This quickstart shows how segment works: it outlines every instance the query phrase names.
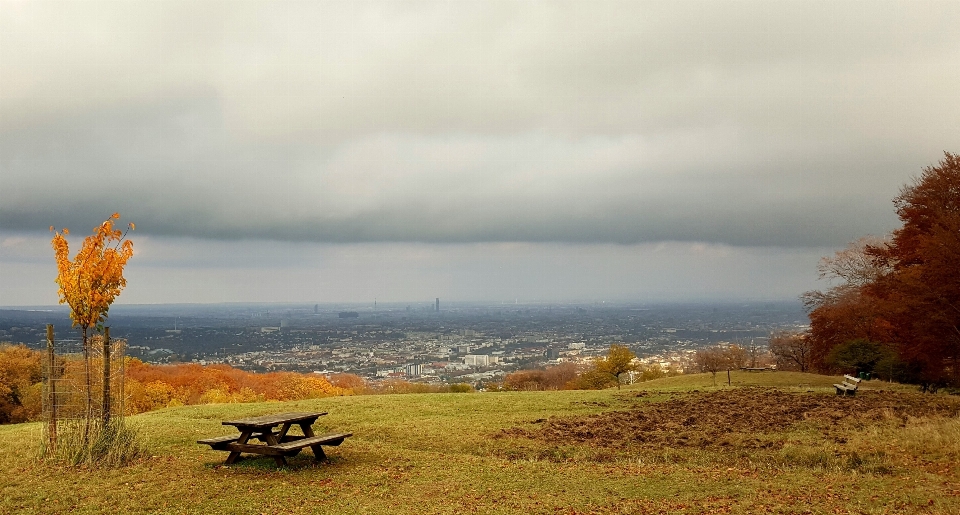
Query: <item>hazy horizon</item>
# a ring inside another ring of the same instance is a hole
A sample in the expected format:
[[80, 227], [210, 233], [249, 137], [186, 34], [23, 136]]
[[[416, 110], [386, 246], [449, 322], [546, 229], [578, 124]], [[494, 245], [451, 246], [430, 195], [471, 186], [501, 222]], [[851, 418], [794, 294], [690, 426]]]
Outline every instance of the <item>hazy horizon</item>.
[[[551, 302], [525, 301], [508, 302], [502, 301], [467, 301], [455, 300], [445, 301], [441, 300], [441, 311], [468, 308], [485, 308], [517, 306], [530, 307], [606, 307], [637, 309], [695, 306], [718, 306], [781, 305], [793, 304], [799, 307], [803, 304], [800, 299], [780, 299], [703, 300], [650, 302], [633, 301], [577, 300]], [[374, 310], [381, 309], [404, 309], [433, 311], [435, 299], [419, 299], [410, 301], [370, 302], [263, 302], [251, 301], [192, 303], [188, 302], [174, 303], [151, 303], [135, 304], [118, 302], [112, 305], [111, 310], [146, 309], [154, 307], [191, 307], [195, 306], [206, 307], [265, 307], [269, 306], [302, 309], [311, 309], [317, 305], [321, 311], [344, 307]], [[69, 307], [64, 304], [51, 304], [47, 305], [0, 305], [0, 310], [62, 311], [67, 314]]]

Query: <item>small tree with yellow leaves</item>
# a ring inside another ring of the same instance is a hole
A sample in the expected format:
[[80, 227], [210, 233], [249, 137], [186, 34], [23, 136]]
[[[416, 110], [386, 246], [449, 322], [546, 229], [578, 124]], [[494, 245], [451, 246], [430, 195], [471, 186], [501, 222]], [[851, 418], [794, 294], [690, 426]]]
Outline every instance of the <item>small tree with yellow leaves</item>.
[[620, 375], [629, 371], [636, 370], [633, 360], [636, 356], [630, 349], [625, 346], [616, 344], [611, 344], [608, 354], [605, 358], [598, 358], [595, 362], [595, 367], [598, 372], [609, 374], [614, 378], [617, 384], [617, 388], [620, 389]]
[[[91, 373], [91, 354], [90, 343], [91, 329], [102, 330], [110, 306], [127, 283], [123, 275], [124, 266], [133, 254], [133, 242], [125, 238], [127, 231], [134, 229], [134, 224], [129, 224], [126, 232], [116, 228], [114, 222], [120, 218], [119, 212], [114, 214], [93, 230], [93, 234], [85, 238], [80, 249], [71, 261], [69, 254], [69, 245], [66, 238], [70, 230], [56, 231], [54, 227], [49, 228], [54, 234], [52, 241], [58, 269], [56, 282], [59, 286], [59, 303], [68, 305], [73, 326], [79, 328], [82, 338], [85, 367], [84, 375], [86, 391], [84, 440], [88, 439], [90, 422], [93, 417]], [[104, 391], [104, 403], [102, 411], [102, 421], [105, 427], [109, 422], [110, 414], [109, 389]], [[108, 369], [105, 365], [104, 386], [109, 384]], [[104, 346], [109, 345], [108, 338], [102, 338]]]

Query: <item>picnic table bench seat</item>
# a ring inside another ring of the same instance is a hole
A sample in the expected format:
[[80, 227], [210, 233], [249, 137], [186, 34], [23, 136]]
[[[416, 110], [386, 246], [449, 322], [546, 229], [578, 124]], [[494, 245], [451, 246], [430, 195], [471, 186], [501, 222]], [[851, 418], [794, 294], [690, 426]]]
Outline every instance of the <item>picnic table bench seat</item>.
[[[236, 442], [240, 439], [241, 435], [240, 433], [232, 435], [228, 435], [197, 440], [197, 444], [205, 444], [209, 445], [213, 448], [216, 449], [223, 444]], [[267, 434], [258, 434], [256, 435], [251, 435], [250, 438], [259, 440], [265, 442], [267, 441]], [[272, 432], [271, 435], [276, 436], [277, 432]]]
[[329, 433], [327, 434], [310, 437], [286, 437], [290, 440], [271, 446], [274, 448], [285, 452], [294, 454], [304, 447], [313, 447], [315, 454], [320, 445], [338, 446], [343, 442], [345, 438], [352, 436], [352, 433]]
[[850, 375], [845, 375], [843, 383], [833, 384], [836, 390], [836, 395], [845, 395], [854, 396], [857, 390], [861, 379]]

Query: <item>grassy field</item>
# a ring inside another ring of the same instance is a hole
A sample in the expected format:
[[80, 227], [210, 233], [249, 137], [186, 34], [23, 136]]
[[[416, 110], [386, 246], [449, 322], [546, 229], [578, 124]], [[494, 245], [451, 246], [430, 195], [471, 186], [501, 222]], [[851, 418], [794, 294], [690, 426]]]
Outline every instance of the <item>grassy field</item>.
[[[359, 396], [286, 403], [229, 404], [172, 408], [128, 418], [128, 422], [139, 427], [150, 445], [150, 457], [126, 468], [88, 471], [39, 463], [40, 424], [0, 425], [0, 513], [658, 513], [960, 513], [960, 417], [902, 413], [883, 404], [893, 398], [905, 406], [922, 405], [934, 397], [945, 406], [960, 404], [958, 397], [920, 395], [910, 388], [867, 381], [856, 398], [836, 399], [831, 386], [838, 378], [785, 372], [733, 373], [728, 387], [725, 373], [716, 375], [717, 387], [709, 374], [668, 378], [618, 390]], [[226, 454], [195, 443], [197, 439], [232, 432], [220, 420], [286, 411], [327, 410], [314, 429], [351, 431], [355, 435], [339, 447], [326, 448], [331, 461], [315, 466], [308, 450], [290, 461], [288, 468], [277, 469], [271, 459], [247, 458], [230, 467], [221, 466]], [[633, 444], [613, 427], [603, 426], [610, 412], [645, 420], [637, 414], [657, 405], [707, 410], [712, 424], [732, 436], [691, 444], [666, 443], [674, 432], [708, 429], [692, 417], [676, 421], [665, 419], [657, 440]], [[793, 399], [824, 402], [816, 417], [799, 419], [756, 436], [737, 433], [738, 413], [725, 414], [724, 394], [762, 404], [773, 397], [771, 387]], [[556, 433], [565, 427], [599, 427], [622, 439], [608, 445]], [[846, 416], [830, 407], [841, 401], [855, 401], [870, 409], [871, 417]]]

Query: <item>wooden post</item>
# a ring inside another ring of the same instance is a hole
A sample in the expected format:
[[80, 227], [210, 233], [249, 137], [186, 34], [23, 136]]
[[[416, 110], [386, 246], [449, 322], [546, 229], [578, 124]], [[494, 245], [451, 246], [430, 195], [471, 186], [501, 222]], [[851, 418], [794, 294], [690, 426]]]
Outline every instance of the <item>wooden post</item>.
[[110, 412], [111, 408], [110, 393], [110, 378], [111, 374], [110, 351], [111, 346], [110, 337], [110, 327], [104, 327], [103, 350], [103, 384], [102, 391], [103, 395], [102, 408], [102, 418], [104, 431], [110, 422]]
[[48, 439], [50, 451], [54, 451], [57, 443], [57, 403], [55, 382], [56, 368], [56, 364], [54, 342], [54, 326], [51, 324], [46, 324], [48, 372], [47, 377], [49, 414], [48, 425]]
[[728, 380], [728, 386], [732, 385], [731, 384], [731, 376], [730, 369], [727, 370]]

